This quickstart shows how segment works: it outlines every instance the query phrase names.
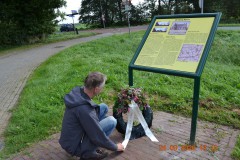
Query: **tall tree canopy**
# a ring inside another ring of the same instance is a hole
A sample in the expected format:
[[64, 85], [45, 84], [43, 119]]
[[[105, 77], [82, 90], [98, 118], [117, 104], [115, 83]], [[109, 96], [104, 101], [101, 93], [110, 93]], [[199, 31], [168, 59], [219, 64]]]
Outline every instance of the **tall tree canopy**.
[[[200, 13], [201, 9], [199, 6], [199, 0], [144, 0], [144, 2], [135, 6], [131, 5], [131, 9], [129, 15], [131, 22], [135, 24], [140, 24], [144, 22], [148, 19], [156, 15], [176, 14], [180, 14], [185, 13], [183, 14], [194, 13]], [[89, 24], [102, 24], [103, 26], [103, 21], [102, 16], [104, 16], [105, 23], [108, 25], [111, 25], [115, 23], [121, 23], [126, 22], [126, 14], [125, 10], [123, 1], [127, 0], [82, 0], [82, 3], [80, 11], [80, 21]], [[223, 13], [222, 22], [233, 23], [240, 22], [240, 0], [204, 0], [204, 13], [221, 12]]]
[[1, 0], [0, 3], [0, 38], [1, 36], [0, 43], [3, 44], [20, 44], [25, 43], [34, 42], [44, 37], [44, 35], [52, 33], [54, 30], [55, 23], [54, 20], [57, 16], [55, 9], [61, 7], [67, 3], [63, 0], [33, 0], [29, 1], [11, 0]]
[[222, 12], [222, 16], [221, 21], [227, 23], [240, 23], [240, 1], [238, 0], [230, 0], [232, 1], [226, 0], [204, 0], [204, 12]]
[[[33, 43], [38, 40], [53, 32], [56, 23], [54, 20], [61, 13], [54, 10], [67, 4], [64, 0], [32, 0], [27, 2], [18, 0], [1, 0], [0, 3], [0, 44], [12, 44]], [[185, 13], [183, 14], [194, 13], [199, 13], [202, 11], [199, 7], [199, 0], [144, 0], [144, 2], [135, 6], [131, 5], [131, 1], [127, 1], [130, 7], [128, 12], [125, 7], [126, 0], [81, 0], [81, 7], [79, 11], [80, 15], [79, 21], [88, 24], [92, 24], [100, 26], [110, 26], [116, 24], [126, 24], [129, 17], [131, 24], [141, 24], [147, 21], [155, 15], [176, 14]], [[204, 0], [204, 13], [219, 12], [223, 12], [221, 21], [227, 23], [240, 23], [240, 0]]]
[[103, 24], [103, 21], [106, 25], [110, 25], [117, 22], [122, 22], [122, 19], [124, 15], [122, 8], [123, 7], [122, 2], [122, 0], [82, 0], [80, 12], [80, 21], [84, 23], [91, 24]]

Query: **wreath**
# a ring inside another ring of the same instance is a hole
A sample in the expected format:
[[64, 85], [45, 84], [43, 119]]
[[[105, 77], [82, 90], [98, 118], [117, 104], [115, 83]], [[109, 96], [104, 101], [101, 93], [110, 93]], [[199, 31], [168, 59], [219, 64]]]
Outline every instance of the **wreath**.
[[[118, 95], [117, 95], [115, 103], [113, 107], [113, 115], [117, 121], [116, 129], [121, 133], [124, 134], [126, 133], [127, 122], [125, 122], [123, 118], [123, 114], [126, 114], [129, 110], [129, 104], [131, 104], [132, 99], [138, 106], [142, 112], [142, 114], [149, 128], [152, 126], [153, 114], [153, 113], [150, 107], [146, 101], [146, 96], [142, 93], [142, 89], [140, 88], [134, 88], [128, 87], [130, 88], [122, 89]], [[146, 135], [144, 130], [141, 124], [136, 124], [138, 125], [133, 126], [131, 134], [130, 140], [133, 139], [139, 138]]]

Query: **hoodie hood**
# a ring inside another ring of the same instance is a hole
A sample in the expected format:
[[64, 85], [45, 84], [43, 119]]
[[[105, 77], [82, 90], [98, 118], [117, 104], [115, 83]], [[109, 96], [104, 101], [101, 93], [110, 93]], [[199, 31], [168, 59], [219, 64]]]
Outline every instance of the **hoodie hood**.
[[90, 97], [85, 93], [84, 94], [84, 90], [83, 87], [77, 87], [73, 88], [71, 92], [65, 95], [64, 100], [66, 107], [70, 109], [71, 108], [77, 107], [77, 106], [89, 104], [94, 107], [98, 106], [97, 105], [91, 101]]

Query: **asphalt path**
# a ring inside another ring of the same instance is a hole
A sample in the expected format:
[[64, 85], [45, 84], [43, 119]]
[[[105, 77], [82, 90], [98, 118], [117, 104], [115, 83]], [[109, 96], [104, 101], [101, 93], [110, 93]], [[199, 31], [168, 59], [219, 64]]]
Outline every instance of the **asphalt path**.
[[234, 27], [228, 26], [230, 27], [218, 27], [218, 30], [240, 30], [240, 27], [236, 26], [237, 27], [232, 26]]

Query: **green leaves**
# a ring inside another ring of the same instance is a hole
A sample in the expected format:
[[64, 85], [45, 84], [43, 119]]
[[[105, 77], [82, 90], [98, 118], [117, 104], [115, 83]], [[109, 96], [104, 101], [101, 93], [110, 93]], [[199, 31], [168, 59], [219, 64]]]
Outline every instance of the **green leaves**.
[[19, 1], [15, 1], [11, 0], [7, 1], [4, 0], [0, 5], [0, 20], [1, 24], [0, 29], [0, 44], [17, 44], [34, 43], [40, 40], [45, 37], [45, 35], [49, 34], [54, 32], [55, 28], [55, 23], [54, 25], [53, 20], [57, 17], [57, 13], [55, 13], [54, 9], [59, 8], [65, 4], [65, 1], [61, 0], [37, 0], [25, 2]]

